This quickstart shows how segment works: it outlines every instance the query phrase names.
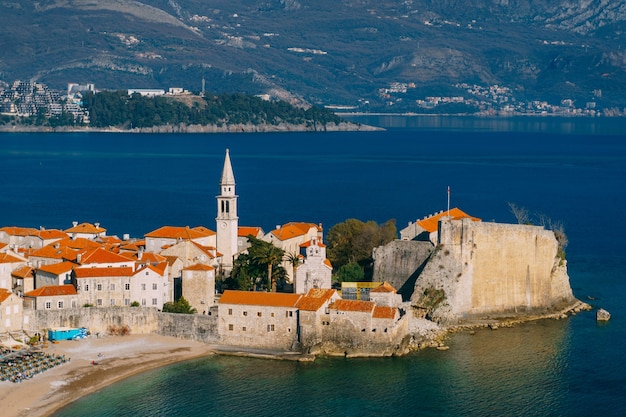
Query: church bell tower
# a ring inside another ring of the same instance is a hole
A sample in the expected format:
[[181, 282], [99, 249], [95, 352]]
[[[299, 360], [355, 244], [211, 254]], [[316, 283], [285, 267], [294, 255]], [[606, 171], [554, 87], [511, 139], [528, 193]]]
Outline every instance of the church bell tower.
[[217, 251], [222, 254], [222, 269], [225, 274], [229, 275], [233, 267], [234, 256], [238, 251], [237, 242], [238, 228], [237, 205], [237, 196], [235, 192], [235, 181], [228, 150], [227, 148], [225, 157], [222, 175], [220, 183], [220, 195], [216, 196], [217, 202], [216, 233], [217, 245]]

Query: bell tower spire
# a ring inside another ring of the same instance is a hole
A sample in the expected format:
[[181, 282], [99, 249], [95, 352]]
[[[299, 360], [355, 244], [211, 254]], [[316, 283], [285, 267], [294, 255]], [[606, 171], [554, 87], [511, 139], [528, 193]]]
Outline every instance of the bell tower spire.
[[227, 276], [232, 271], [234, 256], [237, 252], [237, 234], [238, 230], [237, 199], [238, 197], [235, 192], [235, 181], [228, 149], [226, 151], [220, 185], [220, 195], [216, 196], [217, 202], [216, 233], [217, 247], [217, 251], [222, 254], [222, 269]]

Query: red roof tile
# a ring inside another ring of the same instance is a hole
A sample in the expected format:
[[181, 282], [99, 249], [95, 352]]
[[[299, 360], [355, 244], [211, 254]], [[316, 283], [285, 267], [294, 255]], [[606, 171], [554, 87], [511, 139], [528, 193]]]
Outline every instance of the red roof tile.
[[283, 307], [295, 307], [301, 296], [300, 294], [277, 293], [259, 292], [245, 291], [225, 290], [220, 299], [218, 304], [226, 304], [249, 305]]
[[371, 290], [370, 292], [390, 293], [396, 293], [396, 290], [392, 285], [385, 281], [379, 286]]
[[[313, 240], [310, 240], [306, 242], [299, 245], [302, 249], [303, 248], [309, 247], [313, 245]], [[326, 247], [326, 245], [316, 239], [315, 240], [315, 244], [320, 247]]]
[[4, 302], [12, 293], [12, 292], [6, 289], [2, 288], [0, 288], [0, 303]]
[[47, 265], [41, 266], [39, 270], [53, 274], [58, 275], [71, 271], [73, 268], [79, 266], [74, 263], [66, 261], [64, 262]]
[[199, 264], [195, 264], [184, 268], [183, 269], [183, 270], [200, 271], [210, 271], [215, 269], [215, 268], [209, 265]]
[[392, 319], [396, 318], [397, 308], [390, 307], [384, 306], [375, 306], [372, 317], [374, 318], [385, 319]]
[[475, 221], [480, 221], [481, 219], [471, 216], [465, 213], [458, 208], [454, 208], [447, 211], [445, 211], [421, 220], [416, 223], [425, 230], [430, 233], [434, 232], [438, 230], [438, 224], [439, 220], [443, 217], [451, 216], [454, 220], [458, 220], [464, 218], [469, 218]]
[[98, 234], [105, 232], [107, 230], [101, 227], [97, 227], [93, 224], [85, 222], [73, 227], [69, 228], [64, 231], [67, 233], [77, 233]]
[[296, 306], [298, 308], [301, 310], [310, 311], [317, 311], [336, 294], [336, 290], [332, 289], [322, 289], [314, 288], [309, 290], [309, 292], [299, 300]]
[[129, 257], [117, 254], [114, 253], [101, 248], [97, 248], [86, 252], [82, 255], [81, 264], [92, 264], [115, 263], [120, 263], [132, 261]]
[[37, 232], [38, 232], [38, 229], [32, 228], [28, 228], [13, 226], [10, 226], [6, 227], [0, 228], [0, 232], [4, 232], [11, 236], [27, 236], [32, 235]]
[[26, 293], [23, 295], [28, 297], [51, 296], [77, 295], [76, 290], [73, 285], [67, 285], [49, 286], [45, 286]]
[[0, 263], [8, 263], [23, 262], [23, 260], [21, 259], [6, 253], [0, 253]]
[[254, 237], [258, 237], [259, 233], [263, 232], [262, 231], [261, 227], [251, 227], [239, 226], [238, 229], [238, 236], [241, 237], [246, 237], [249, 235], [253, 235]]
[[23, 266], [11, 272], [11, 275], [20, 278], [33, 278], [33, 268], [28, 266]]
[[213, 235], [216, 233], [204, 227], [189, 228], [189, 227], [164, 226], [145, 235], [145, 237], [157, 238], [180, 239], [189, 240], [201, 238]]
[[339, 310], [337, 311], [345, 311], [364, 312], [371, 313], [375, 307], [375, 303], [371, 301], [350, 300], [338, 299], [333, 302], [328, 308]]
[[120, 267], [98, 268], [83, 267], [74, 269], [74, 273], [77, 278], [89, 278], [108, 277], [129, 276], [133, 276], [133, 269], [130, 267]]
[[318, 226], [312, 223], [296, 222], [290, 222], [276, 229], [271, 232], [276, 238], [282, 241], [307, 234], [312, 227], [318, 229]]
[[76, 250], [54, 243], [56, 244], [45, 246], [31, 253], [30, 253], [29, 257], [37, 257], [53, 259], [58, 259], [75, 260], [78, 252]]

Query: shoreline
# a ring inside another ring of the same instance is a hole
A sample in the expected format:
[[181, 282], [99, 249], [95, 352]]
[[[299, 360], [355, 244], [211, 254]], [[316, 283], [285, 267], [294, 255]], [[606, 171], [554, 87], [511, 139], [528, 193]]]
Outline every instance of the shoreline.
[[[69, 362], [47, 371], [21, 383], [14, 383], [7, 381], [0, 382], [0, 400], [4, 404], [3, 417], [45, 417], [50, 416], [69, 404], [83, 397], [142, 372], [185, 361], [213, 355], [215, 351], [211, 345], [159, 335], [130, 335], [128, 336], [108, 336], [100, 339], [91, 337], [77, 341], [61, 341], [57, 344], [51, 344], [45, 353], [63, 354], [71, 358]], [[96, 361], [98, 365], [92, 365], [92, 361]]]

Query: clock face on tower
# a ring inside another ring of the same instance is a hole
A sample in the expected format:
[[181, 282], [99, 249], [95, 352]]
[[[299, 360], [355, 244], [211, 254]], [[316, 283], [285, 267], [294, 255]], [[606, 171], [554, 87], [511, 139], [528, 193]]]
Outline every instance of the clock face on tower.
[[220, 226], [223, 230], [224, 229], [227, 227], [227, 223], [225, 222], [221, 222]]

